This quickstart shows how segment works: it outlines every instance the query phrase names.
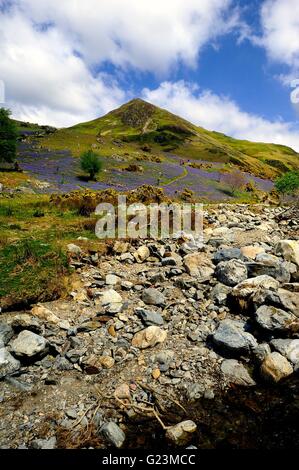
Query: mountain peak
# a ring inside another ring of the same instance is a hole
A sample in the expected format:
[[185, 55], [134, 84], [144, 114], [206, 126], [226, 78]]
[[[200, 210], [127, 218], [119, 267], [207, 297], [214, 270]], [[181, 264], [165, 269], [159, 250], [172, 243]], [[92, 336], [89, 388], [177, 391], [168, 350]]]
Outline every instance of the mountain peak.
[[152, 104], [145, 101], [139, 98], [135, 98], [122, 106], [116, 111], [119, 115], [121, 119], [122, 123], [130, 127], [136, 128], [143, 127], [146, 123], [153, 115], [157, 107]]

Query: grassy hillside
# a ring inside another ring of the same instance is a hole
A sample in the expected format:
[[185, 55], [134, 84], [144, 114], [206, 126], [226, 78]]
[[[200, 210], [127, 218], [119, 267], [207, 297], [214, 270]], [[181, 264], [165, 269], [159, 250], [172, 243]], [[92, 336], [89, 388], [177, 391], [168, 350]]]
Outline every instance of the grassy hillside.
[[234, 139], [219, 133], [205, 130], [167, 111], [139, 99], [135, 99], [102, 117], [89, 122], [79, 124], [70, 128], [62, 129], [44, 137], [41, 142], [42, 146], [51, 149], [69, 149], [76, 156], [88, 148], [92, 148], [105, 158], [113, 155], [129, 157], [134, 160], [144, 154], [155, 156], [166, 159], [168, 154], [175, 154], [185, 159], [189, 158], [214, 162], [229, 163], [257, 176], [273, 179], [282, 172], [292, 169], [299, 169], [299, 154], [290, 148], [276, 144], [255, 143]]

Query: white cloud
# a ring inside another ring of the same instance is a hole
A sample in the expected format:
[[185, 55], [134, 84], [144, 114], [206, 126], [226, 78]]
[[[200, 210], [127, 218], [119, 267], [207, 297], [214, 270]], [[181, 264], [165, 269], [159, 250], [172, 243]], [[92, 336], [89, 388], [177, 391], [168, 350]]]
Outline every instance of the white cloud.
[[263, 33], [261, 38], [256, 38], [256, 42], [265, 48], [270, 59], [276, 62], [282, 63], [290, 66], [292, 70], [299, 70], [299, 4], [298, 0], [265, 0], [261, 9], [261, 21]]
[[46, 123], [59, 126], [72, 124], [105, 112], [118, 105], [124, 98], [124, 94], [112, 80], [109, 84], [106, 76], [101, 74], [94, 77], [83, 61], [73, 53], [72, 46], [62, 32], [53, 27], [44, 33], [35, 29], [30, 21], [18, 12], [15, 11], [11, 14], [0, 14], [0, 76], [6, 84], [6, 91], [7, 105], [11, 107], [16, 118], [33, 120], [37, 118], [40, 123]]
[[299, 152], [299, 136], [294, 124], [281, 121], [270, 121], [258, 116], [242, 111], [237, 104], [227, 97], [219, 96], [208, 90], [201, 91], [194, 85], [181, 81], [174, 83], [168, 82], [164, 82], [155, 90], [143, 89], [143, 98], [176, 114], [177, 114], [198, 125], [211, 130], [215, 130], [240, 139], [281, 144], [292, 147]]
[[[200, 51], [205, 45], [237, 27], [239, 20], [238, 12], [232, 7], [233, 0], [135, 0], [52, 0], [13, 0], [10, 8], [0, 10], [0, 78], [6, 82], [7, 106], [11, 107], [16, 118], [63, 126], [94, 118], [116, 107], [130, 97], [130, 93], [122, 90], [115, 79], [100, 72], [107, 62], [124, 71], [128, 68], [160, 74], [167, 74], [180, 63], [195, 66]], [[0, 0], [0, 6], [7, 4], [4, 0]]]
[[19, 0], [19, 5], [23, 12], [37, 22], [54, 22], [60, 30], [64, 31], [67, 36], [72, 38], [73, 44], [80, 52], [88, 63], [100, 63], [106, 60], [120, 67], [130, 66], [140, 70], [158, 73], [167, 73], [169, 69], [180, 61], [190, 65], [194, 65], [200, 51], [205, 44], [230, 31], [239, 24], [238, 12], [232, 7], [233, 0], [94, 0], [79, 1], [75, 0]]

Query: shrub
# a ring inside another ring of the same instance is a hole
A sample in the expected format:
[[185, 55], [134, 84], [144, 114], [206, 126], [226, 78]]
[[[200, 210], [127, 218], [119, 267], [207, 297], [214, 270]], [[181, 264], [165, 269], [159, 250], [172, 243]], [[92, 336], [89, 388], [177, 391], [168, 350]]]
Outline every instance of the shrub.
[[102, 163], [97, 154], [90, 150], [84, 152], [81, 156], [80, 162], [82, 170], [89, 174], [90, 178], [90, 179], [94, 179], [97, 174], [102, 170]]
[[299, 188], [299, 172], [294, 171], [290, 171], [277, 178], [275, 182], [275, 187], [278, 192], [283, 195], [294, 195], [298, 192]]
[[15, 162], [16, 156], [16, 151], [17, 137], [18, 135], [16, 126], [10, 118], [10, 111], [0, 107], [0, 161], [11, 163]]
[[237, 192], [235, 191], [240, 191], [246, 184], [246, 179], [244, 175], [241, 171], [237, 170], [233, 170], [232, 172], [223, 174], [221, 177], [221, 183], [227, 185], [230, 189], [231, 194], [235, 194]]

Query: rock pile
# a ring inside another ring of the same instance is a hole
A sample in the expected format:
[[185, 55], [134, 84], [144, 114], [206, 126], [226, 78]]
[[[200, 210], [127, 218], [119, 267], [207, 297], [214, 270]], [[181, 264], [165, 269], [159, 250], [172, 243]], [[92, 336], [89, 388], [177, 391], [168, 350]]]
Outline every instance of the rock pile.
[[[68, 299], [35, 306], [28, 312], [3, 313], [0, 318], [0, 401], [9, 404], [21, 394], [23, 398], [21, 410], [12, 410], [8, 404], [1, 413], [0, 446], [46, 448], [64, 444], [56, 440], [61, 429], [83, 428], [92, 422], [102, 446], [106, 445], [104, 439], [116, 447], [124, 447], [126, 440], [126, 426], [122, 418], [133, 420], [144, 412], [148, 418], [155, 419], [155, 400], [164, 396], [164, 401], [191, 403], [200, 399], [213, 399], [233, 384], [243, 387], [254, 387], [260, 383], [278, 383], [299, 372], [299, 243], [295, 228], [299, 226], [294, 219], [289, 223], [276, 221], [281, 208], [237, 206], [223, 206], [205, 211], [204, 243], [190, 242], [190, 237], [166, 240], [115, 241], [111, 254], [97, 255], [83, 251], [73, 243], [67, 247], [78, 279]], [[192, 416], [185, 415], [185, 420], [167, 427], [166, 438], [174, 445], [186, 445], [195, 437], [198, 423], [191, 422]], [[107, 396], [116, 400], [114, 412], [104, 403]], [[33, 391], [38, 398], [36, 402], [27, 394]], [[47, 432], [41, 432], [46, 420], [48, 424]]]

